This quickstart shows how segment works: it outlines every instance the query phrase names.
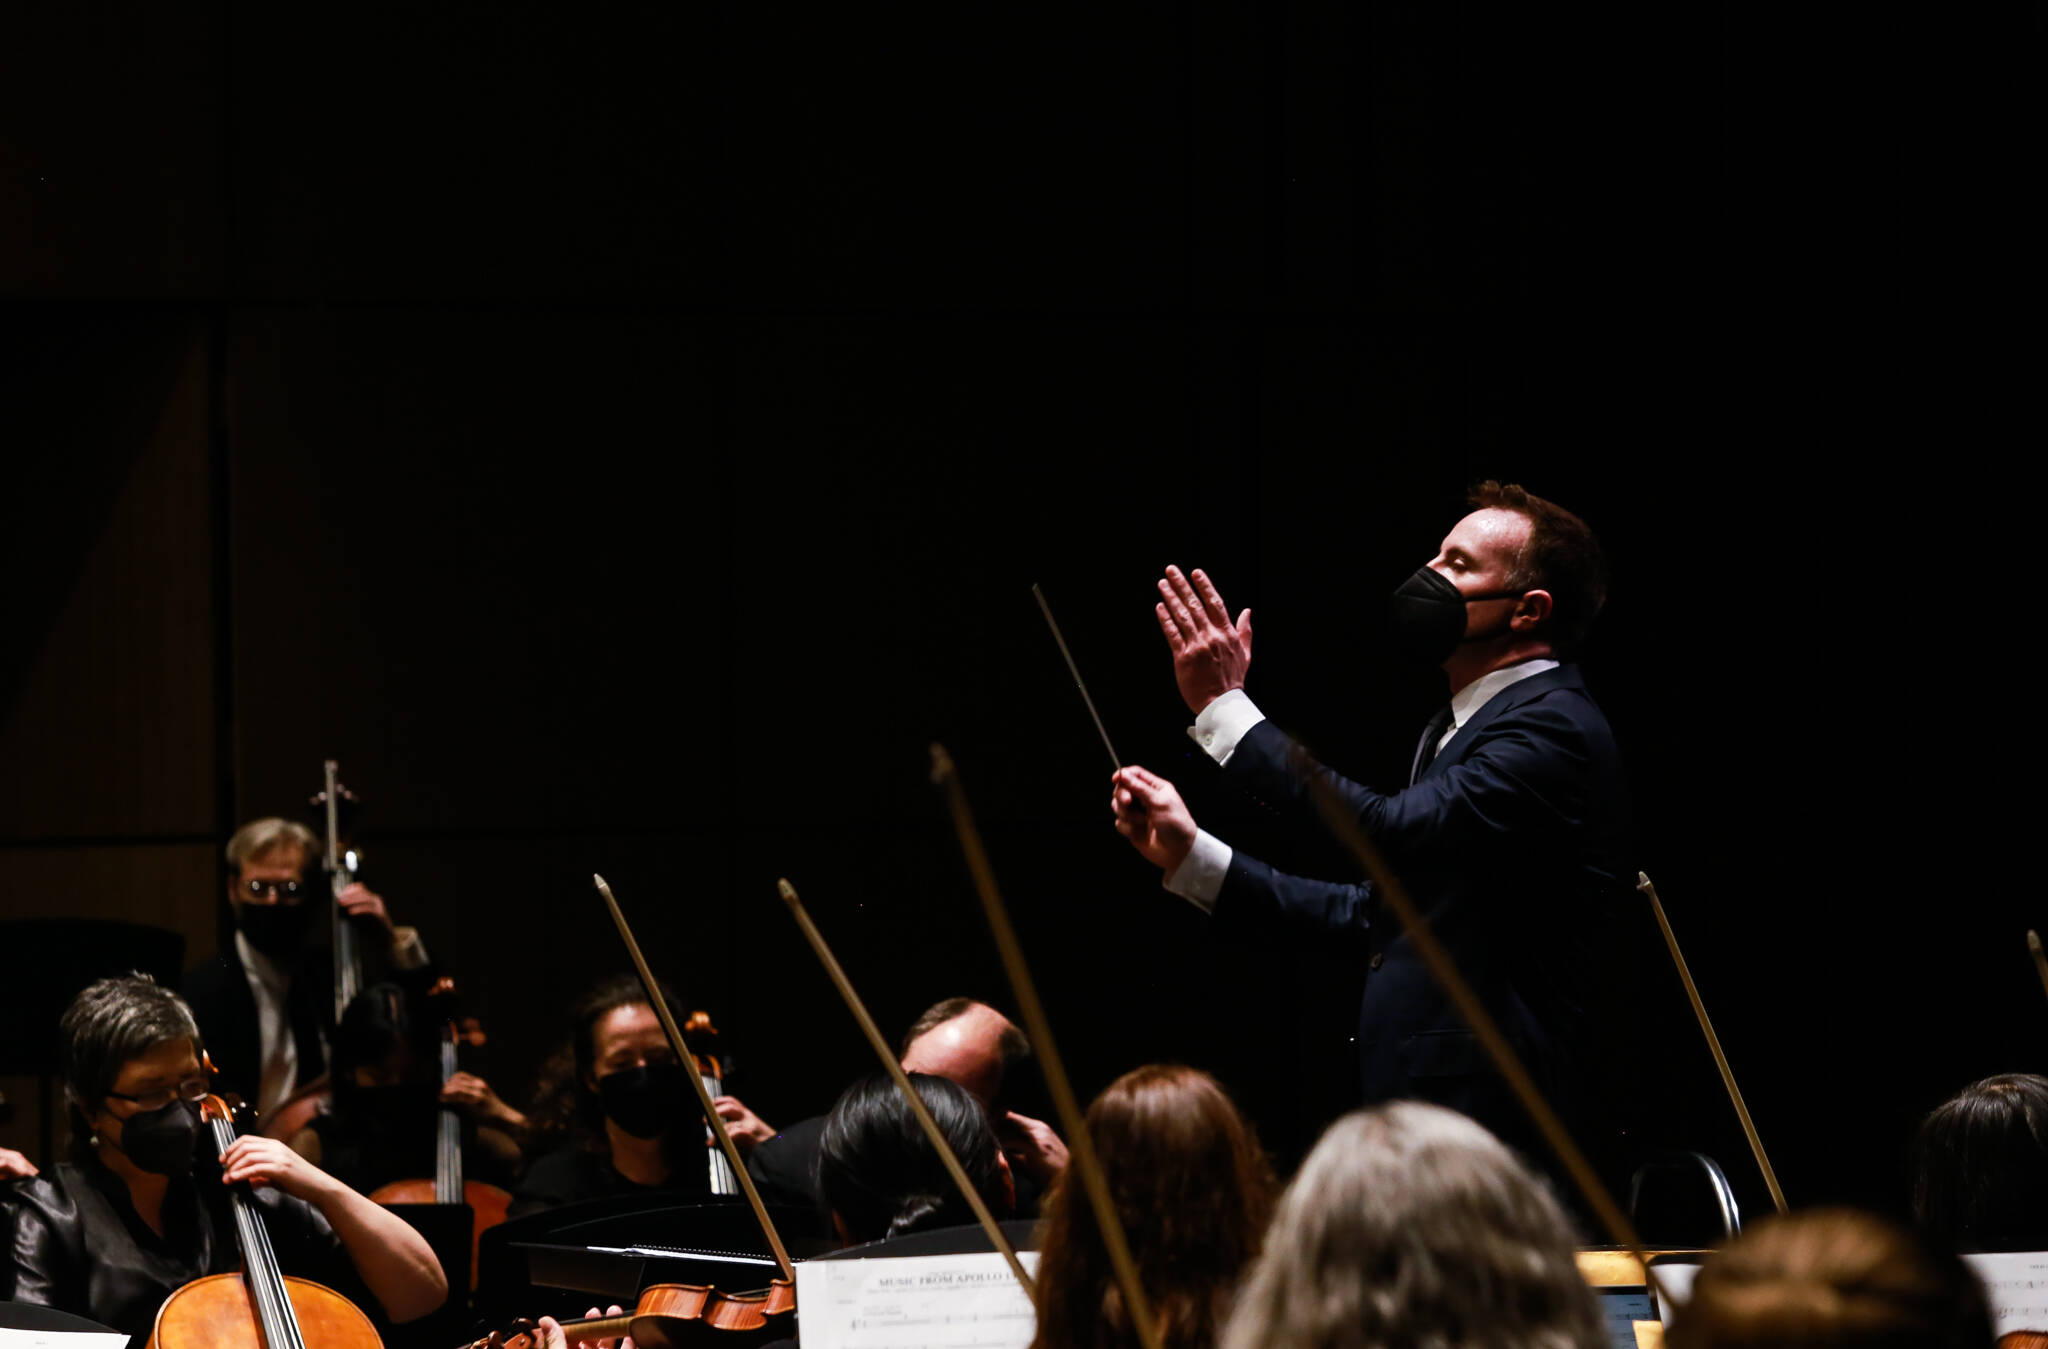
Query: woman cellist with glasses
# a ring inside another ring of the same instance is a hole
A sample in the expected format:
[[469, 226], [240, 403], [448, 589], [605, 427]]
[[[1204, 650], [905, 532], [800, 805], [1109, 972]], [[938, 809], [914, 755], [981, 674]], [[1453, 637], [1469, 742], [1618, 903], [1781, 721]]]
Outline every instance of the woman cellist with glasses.
[[229, 1186], [247, 1183], [281, 1271], [337, 1288], [395, 1324], [416, 1319], [442, 1306], [448, 1291], [439, 1263], [424, 1239], [402, 1220], [342, 1185], [273, 1138], [238, 1137], [218, 1160], [201, 1163], [201, 1103], [210, 1093], [201, 1036], [185, 1002], [144, 975], [95, 982], [75, 999], [60, 1021], [63, 1069], [74, 1139], [71, 1160], [15, 1187], [12, 1300], [47, 1305], [104, 1323], [144, 1343], [169, 1296], [192, 1281], [241, 1268], [237, 1220], [229, 1216]]

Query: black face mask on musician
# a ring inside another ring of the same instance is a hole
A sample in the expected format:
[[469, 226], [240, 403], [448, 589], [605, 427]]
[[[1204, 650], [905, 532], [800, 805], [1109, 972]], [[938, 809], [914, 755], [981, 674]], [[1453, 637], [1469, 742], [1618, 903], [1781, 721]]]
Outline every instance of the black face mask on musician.
[[197, 1106], [187, 1101], [175, 1100], [157, 1109], [139, 1112], [122, 1121], [120, 1141], [115, 1145], [138, 1169], [154, 1174], [172, 1176], [188, 1173], [193, 1167], [196, 1141], [200, 1124]]
[[237, 926], [253, 948], [276, 961], [287, 962], [300, 951], [310, 924], [311, 910], [305, 904], [286, 904], [281, 902], [267, 905], [244, 903], [237, 907]]
[[1394, 643], [1401, 651], [1419, 662], [1439, 666], [1462, 645], [1495, 639], [1508, 633], [1514, 615], [1511, 610], [1494, 629], [1467, 636], [1467, 605], [1483, 600], [1520, 599], [1526, 591], [1502, 590], [1466, 596], [1451, 581], [1426, 564], [1407, 577], [1391, 595], [1390, 626]]
[[695, 1105], [679, 1064], [655, 1063], [608, 1074], [597, 1079], [598, 1098], [605, 1115], [627, 1134], [643, 1140], [659, 1137], [694, 1112]]

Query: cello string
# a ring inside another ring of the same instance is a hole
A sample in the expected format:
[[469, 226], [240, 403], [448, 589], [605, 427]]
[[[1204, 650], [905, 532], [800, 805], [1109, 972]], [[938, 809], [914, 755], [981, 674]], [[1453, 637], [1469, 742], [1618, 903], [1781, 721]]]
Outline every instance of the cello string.
[[1778, 1213], [1788, 1212], [1787, 1203], [1722, 1047], [1654, 886], [1645, 872], [1638, 872], [1637, 890], [1648, 899], [1729, 1097]]
[[1002, 1254], [1027, 1297], [1035, 1296], [1034, 1282], [969, 1177], [921, 1096], [916, 1092], [896, 1054], [892, 1051], [788, 879], [777, 881], [778, 891], [862, 1031], [995, 1249]]
[[1068, 1136], [1070, 1165], [1078, 1170], [1135, 1331], [1143, 1349], [1160, 1349], [1161, 1339], [1103, 1171], [1052, 1036], [1051, 1029], [1005, 907], [953, 761], [943, 746], [931, 745], [932, 780], [943, 789], [958, 838], [1027, 1031], [1036, 1048], [1043, 1078]]

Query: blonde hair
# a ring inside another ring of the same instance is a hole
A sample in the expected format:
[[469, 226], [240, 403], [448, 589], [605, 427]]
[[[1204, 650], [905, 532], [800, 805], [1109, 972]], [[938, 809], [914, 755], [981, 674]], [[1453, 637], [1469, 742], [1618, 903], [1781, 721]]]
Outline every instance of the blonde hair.
[[1495, 1345], [1503, 1349], [1605, 1349], [1606, 1337], [1597, 1301], [1577, 1269], [1574, 1232], [1554, 1198], [1497, 1138], [1463, 1115], [1431, 1105], [1403, 1102], [1347, 1115], [1327, 1130], [1285, 1194], [1220, 1343], [1222, 1349], [1359, 1349]]
[[249, 860], [278, 848], [298, 847], [310, 861], [321, 853], [320, 842], [310, 829], [297, 822], [278, 817], [266, 817], [246, 823], [235, 832], [226, 845], [225, 856], [228, 863], [238, 871]]

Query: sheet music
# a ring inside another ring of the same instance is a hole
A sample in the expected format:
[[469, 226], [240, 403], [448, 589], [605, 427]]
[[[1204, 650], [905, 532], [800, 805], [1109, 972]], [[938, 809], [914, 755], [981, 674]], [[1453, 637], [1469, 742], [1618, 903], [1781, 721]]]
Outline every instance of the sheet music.
[[129, 1337], [119, 1332], [41, 1330], [0, 1328], [0, 1349], [126, 1349]]
[[[804, 1349], [1027, 1349], [1035, 1329], [1034, 1309], [1004, 1258], [993, 1251], [972, 1254], [802, 1262], [796, 1268]], [[1027, 1270], [1036, 1274], [1037, 1252], [1018, 1253]]]
[[1965, 1254], [1962, 1258], [1971, 1266], [1983, 1283], [1993, 1315], [1995, 1332], [1999, 1337], [2016, 1330], [2048, 1331], [2048, 1252]]

